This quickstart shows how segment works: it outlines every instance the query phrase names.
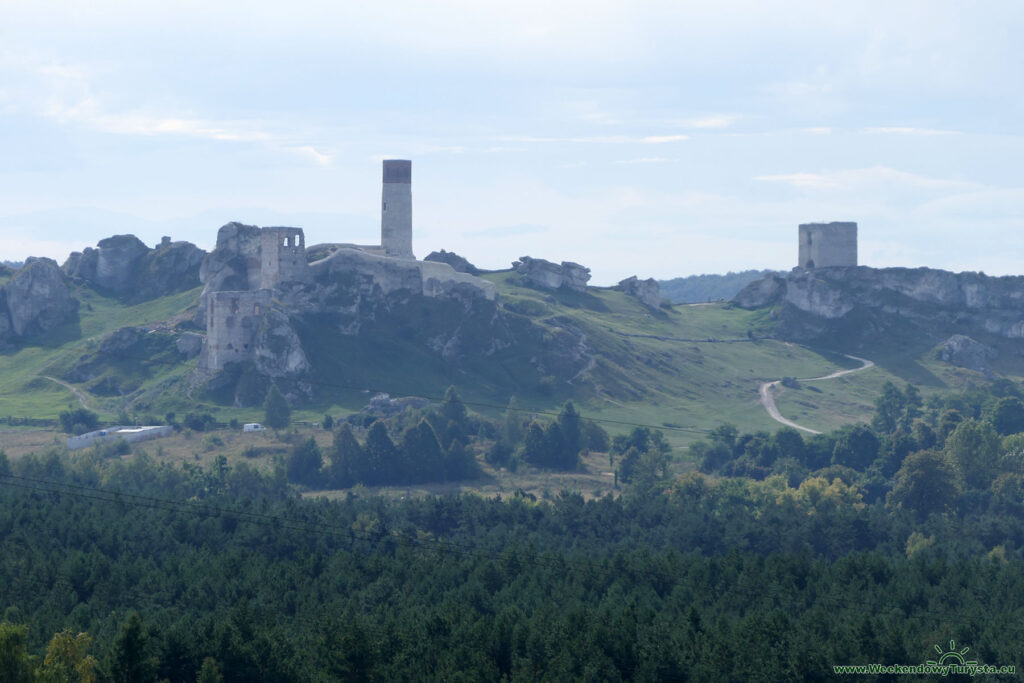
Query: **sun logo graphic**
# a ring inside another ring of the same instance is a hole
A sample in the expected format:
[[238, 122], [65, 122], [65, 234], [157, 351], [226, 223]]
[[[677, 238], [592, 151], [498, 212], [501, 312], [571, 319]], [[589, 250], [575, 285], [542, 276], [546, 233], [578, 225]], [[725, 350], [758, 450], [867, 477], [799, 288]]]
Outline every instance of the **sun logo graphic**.
[[978, 661], [966, 661], [964, 657], [970, 648], [966, 646], [957, 651], [955, 641], [949, 640], [949, 650], [943, 650], [937, 643], [934, 647], [939, 656], [938, 661], [928, 660], [926, 663], [930, 665], [948, 665], [971, 666], [978, 666]]

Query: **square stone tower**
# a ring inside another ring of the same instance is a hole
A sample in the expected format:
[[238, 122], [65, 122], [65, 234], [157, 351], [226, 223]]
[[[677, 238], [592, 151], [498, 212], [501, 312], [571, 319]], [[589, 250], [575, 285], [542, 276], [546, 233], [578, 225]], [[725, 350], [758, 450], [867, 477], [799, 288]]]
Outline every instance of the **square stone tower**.
[[199, 360], [199, 368], [221, 371], [228, 362], [239, 362], [251, 359], [255, 339], [264, 316], [270, 309], [273, 292], [269, 288], [250, 291], [222, 291], [210, 293], [207, 303], [206, 318], [207, 334]]
[[830, 223], [818, 223], [800, 224], [798, 229], [799, 245], [798, 267], [807, 269], [830, 267], [846, 267], [858, 265], [857, 252], [857, 222], [832, 222]]
[[383, 180], [381, 226], [381, 244], [387, 256], [401, 258], [414, 259], [412, 246], [411, 160], [383, 160]]
[[260, 233], [260, 288], [274, 289], [279, 283], [303, 279], [308, 266], [305, 253], [304, 234], [302, 228], [286, 227], [268, 227], [262, 229]]

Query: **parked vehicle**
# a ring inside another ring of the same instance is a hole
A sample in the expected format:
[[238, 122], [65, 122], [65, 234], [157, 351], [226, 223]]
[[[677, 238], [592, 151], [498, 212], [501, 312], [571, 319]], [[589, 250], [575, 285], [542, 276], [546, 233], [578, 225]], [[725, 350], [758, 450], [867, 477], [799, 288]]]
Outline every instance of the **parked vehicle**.
[[265, 427], [259, 423], [247, 423], [243, 425], [243, 432], [260, 432], [265, 431]]

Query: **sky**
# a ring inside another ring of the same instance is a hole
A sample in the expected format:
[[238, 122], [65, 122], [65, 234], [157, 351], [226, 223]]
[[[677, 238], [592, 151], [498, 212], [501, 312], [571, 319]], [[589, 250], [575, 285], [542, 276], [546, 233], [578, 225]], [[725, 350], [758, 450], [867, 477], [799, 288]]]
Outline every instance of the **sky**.
[[664, 0], [462, 0], [290, 2], [0, 0], [0, 261], [46, 255], [58, 261], [113, 234], [133, 233], [152, 246], [165, 234], [210, 249], [225, 222], [304, 227], [307, 242], [378, 243], [382, 158], [413, 160], [414, 251], [420, 257], [441, 247], [463, 255], [482, 268], [506, 268], [522, 254], [591, 267], [593, 284], [608, 285], [631, 275], [661, 278], [759, 268], [789, 269], [797, 263], [797, 224], [832, 220], [858, 222], [860, 264], [983, 271], [991, 275], [1024, 273], [1024, 91], [1022, 87], [1024, 4], [1015, 1], [751, 2]]

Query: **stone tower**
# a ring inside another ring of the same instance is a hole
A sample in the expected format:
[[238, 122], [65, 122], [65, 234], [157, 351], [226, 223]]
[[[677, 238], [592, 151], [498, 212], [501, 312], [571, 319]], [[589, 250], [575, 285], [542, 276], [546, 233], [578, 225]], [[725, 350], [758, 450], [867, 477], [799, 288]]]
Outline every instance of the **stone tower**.
[[199, 366], [205, 369], [222, 370], [226, 363], [243, 361], [251, 359], [254, 342], [264, 316], [270, 308], [273, 293], [269, 288], [252, 291], [223, 291], [210, 293], [206, 313], [206, 338], [199, 360]]
[[816, 268], [857, 266], [857, 222], [832, 222], [830, 223], [818, 223], [800, 224], [798, 230], [799, 246], [798, 267], [808, 269]]
[[383, 180], [381, 226], [381, 244], [387, 256], [414, 260], [412, 246], [411, 160], [383, 160]]
[[282, 227], [268, 227], [260, 230], [260, 288], [273, 289], [278, 283], [304, 279], [308, 265], [305, 253], [304, 234], [302, 228]]

